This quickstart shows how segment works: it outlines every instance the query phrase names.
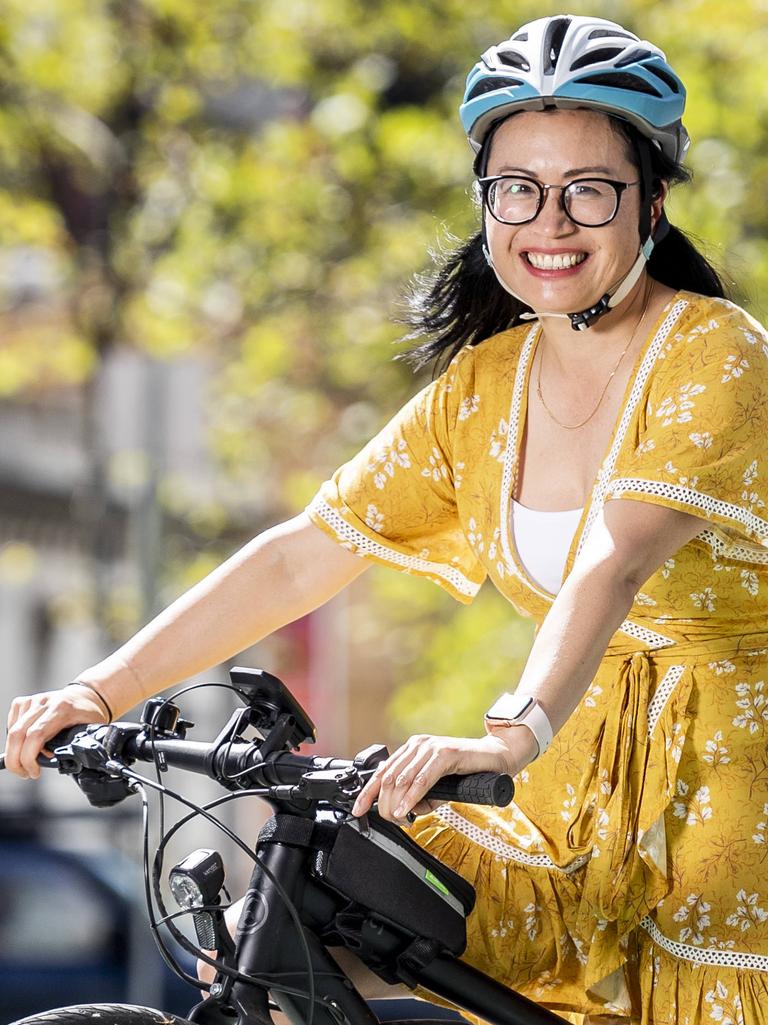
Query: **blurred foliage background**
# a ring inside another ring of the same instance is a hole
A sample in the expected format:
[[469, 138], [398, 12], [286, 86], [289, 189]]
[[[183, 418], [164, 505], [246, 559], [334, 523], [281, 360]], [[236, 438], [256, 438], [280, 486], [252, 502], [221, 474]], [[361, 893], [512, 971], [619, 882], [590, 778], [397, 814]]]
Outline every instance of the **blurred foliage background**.
[[[395, 322], [406, 281], [429, 264], [429, 251], [474, 228], [475, 212], [468, 198], [472, 159], [456, 115], [466, 71], [482, 51], [528, 19], [559, 11], [558, 4], [517, 0], [143, 0], [1, 0], [0, 22], [0, 264], [29, 266], [23, 287], [0, 274], [0, 398], [19, 398], [63, 387], [92, 389], [109, 350], [128, 343], [169, 362], [193, 351], [203, 351], [216, 370], [207, 416], [210, 442], [233, 494], [269, 496], [262, 523], [243, 523], [224, 497], [161, 485], [159, 499], [195, 531], [195, 544], [163, 546], [161, 597], [167, 598], [212, 566], [241, 537], [302, 508], [324, 476], [359, 448], [421, 384], [394, 356], [402, 331]], [[670, 199], [671, 219], [706, 242], [707, 253], [736, 283], [734, 297], [761, 318], [768, 279], [768, 75], [768, 4], [763, 0], [569, 1], [570, 13], [608, 16], [663, 47], [688, 87], [694, 185]], [[460, 609], [430, 584], [376, 570], [354, 624], [373, 658], [387, 663], [393, 681], [403, 681], [391, 707], [397, 730], [460, 731], [518, 673], [530, 642], [530, 627], [488, 588], [470, 609]], [[139, 608], [111, 628], [116, 640], [138, 625]], [[56, 317], [38, 315], [41, 303], [55, 307]]]

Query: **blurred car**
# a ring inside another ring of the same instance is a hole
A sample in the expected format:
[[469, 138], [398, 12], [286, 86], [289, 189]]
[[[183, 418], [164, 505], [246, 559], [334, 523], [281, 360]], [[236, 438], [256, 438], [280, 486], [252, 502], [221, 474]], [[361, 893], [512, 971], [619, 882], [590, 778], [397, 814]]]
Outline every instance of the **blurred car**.
[[[118, 854], [103, 856], [57, 849], [35, 839], [0, 835], [0, 1023], [5, 1024], [35, 1012], [79, 1002], [144, 1002], [184, 1016], [199, 997], [197, 991], [171, 972], [163, 963], [151, 937], [142, 900], [141, 880], [136, 865]], [[192, 958], [183, 954], [186, 970], [192, 970]], [[10, 832], [0, 817], [0, 832]]]

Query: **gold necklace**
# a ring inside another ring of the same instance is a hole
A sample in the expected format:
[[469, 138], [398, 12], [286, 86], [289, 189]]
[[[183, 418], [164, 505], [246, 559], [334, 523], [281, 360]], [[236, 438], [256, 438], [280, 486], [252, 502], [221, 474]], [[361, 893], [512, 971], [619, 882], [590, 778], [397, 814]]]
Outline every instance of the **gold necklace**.
[[576, 430], [584, 426], [593, 418], [600, 406], [611, 382], [621, 363], [624, 356], [633, 343], [641, 324], [644, 319], [648, 309], [652, 289], [648, 286], [642, 311], [627, 345], [620, 355], [604, 386], [597, 403], [591, 413], [582, 421], [574, 425], [568, 425], [560, 422], [547, 404], [543, 396], [541, 388], [541, 373], [543, 361], [543, 349], [540, 358], [537, 376], [537, 383], [536, 387], [537, 395], [548, 415], [560, 427], [567, 430]]

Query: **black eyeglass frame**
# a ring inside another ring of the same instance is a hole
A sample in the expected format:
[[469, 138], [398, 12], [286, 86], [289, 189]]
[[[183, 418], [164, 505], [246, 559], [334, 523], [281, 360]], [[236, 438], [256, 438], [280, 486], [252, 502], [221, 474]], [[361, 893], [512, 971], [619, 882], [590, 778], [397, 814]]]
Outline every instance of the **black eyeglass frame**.
[[[546, 193], [550, 190], [561, 190], [560, 207], [572, 223], [582, 227], [601, 227], [610, 224], [618, 214], [622, 197], [627, 188], [642, 184], [639, 179], [631, 182], [595, 177], [577, 178], [563, 186], [542, 183], [537, 180], [524, 175], [498, 175], [477, 178], [476, 182], [482, 193], [483, 204], [493, 218], [499, 223], [511, 226], [518, 226], [533, 222], [540, 213], [545, 201]], [[608, 219], [597, 224], [586, 223], [573, 217], [565, 204], [565, 192], [573, 186], [586, 182], [598, 182], [609, 185], [614, 189], [616, 200], [614, 212]], [[511, 180], [529, 182], [539, 190], [536, 210], [532, 216], [520, 221], [505, 221], [494, 213], [489, 200], [491, 187], [498, 181]]]

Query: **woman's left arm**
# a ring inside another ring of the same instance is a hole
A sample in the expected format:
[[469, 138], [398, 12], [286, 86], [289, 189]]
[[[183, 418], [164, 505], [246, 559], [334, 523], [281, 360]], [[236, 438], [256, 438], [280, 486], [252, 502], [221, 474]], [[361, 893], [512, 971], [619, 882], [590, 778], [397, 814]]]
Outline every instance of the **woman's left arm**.
[[[573, 713], [596, 673], [610, 640], [630, 611], [635, 595], [647, 579], [669, 558], [705, 528], [705, 521], [687, 513], [640, 501], [618, 499], [607, 502], [537, 635], [515, 693], [535, 695], [548, 716], [555, 734]], [[537, 745], [529, 728], [517, 724], [482, 738], [412, 737], [383, 764], [358, 798], [354, 814], [363, 814], [376, 799], [382, 815], [397, 820], [413, 809], [422, 810], [421, 799], [439, 777], [452, 772], [504, 771], [514, 775], [536, 756]]]

